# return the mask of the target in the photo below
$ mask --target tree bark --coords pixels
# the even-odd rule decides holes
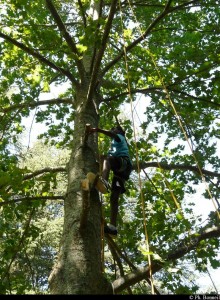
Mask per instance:
[[[89,135],[87,141],[85,138],[85,132],[86,124],[89,123],[96,128],[98,124],[98,115],[95,108],[95,101],[86,102],[88,86],[83,87],[78,91],[77,96],[78,103],[86,103],[83,107],[79,105],[77,108],[78,113],[76,117],[74,127],[75,126],[72,152],[68,167],[68,187],[66,197],[64,201],[64,224],[63,233],[58,261],[50,275],[49,279],[49,283],[51,294],[112,294],[112,288],[110,283],[106,280],[102,270],[101,241],[101,205],[98,192],[93,187],[88,193],[84,193],[81,187],[81,182],[86,178],[86,174],[90,171],[96,174],[99,170],[99,165],[97,162],[97,135]]]

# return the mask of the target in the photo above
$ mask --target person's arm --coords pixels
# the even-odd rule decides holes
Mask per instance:
[[[101,133],[107,136],[109,136],[109,137],[114,139],[118,142],[120,142],[121,141],[117,134],[111,131],[106,130],[99,128],[90,128],[90,133],[96,132]]]

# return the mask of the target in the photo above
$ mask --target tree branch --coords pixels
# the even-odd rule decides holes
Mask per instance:
[[[140,164],[140,168],[143,169],[151,167],[162,168],[160,169],[169,170],[177,169],[184,170],[189,170],[197,173],[200,174],[200,170],[201,170],[204,175],[212,176],[215,177],[220,178],[220,173],[209,171],[202,168],[202,169],[199,170],[199,168],[197,166],[193,166],[182,164],[169,164],[157,162],[141,162]],[[137,166],[133,165],[133,169],[136,170],[137,170]]]
[[[123,57],[125,52],[127,53],[131,51],[134,47],[146,38],[147,36],[151,31],[157,24],[158,22],[171,12],[171,10],[166,8],[161,12],[148,27],[144,33],[140,35],[140,36],[124,49],[122,49],[118,56],[107,65],[106,66],[103,70],[102,73],[101,78],[105,76],[103,75],[114,65]]]
[[[52,0],[46,0],[46,2],[47,6],[51,13],[61,33],[68,45],[71,50],[75,55],[76,53],[76,57],[79,57],[79,54],[75,44],[73,41],[72,37],[70,35],[67,31],[65,26],[54,5]],[[77,65],[79,73],[80,73],[81,77],[82,78],[83,78],[84,72],[83,64],[80,62],[82,61],[76,58],[75,61]]]
[[[129,260],[127,256],[123,254],[119,247],[117,245],[109,235],[106,235],[106,236],[108,243],[109,246],[112,253],[112,255],[114,258],[117,253],[118,258],[118,260],[120,256],[128,265],[132,270],[138,270],[138,268]],[[157,295],[161,294],[160,293],[157,287],[154,284],[154,289]],[[149,285],[150,286],[151,286],[151,282],[149,278],[145,278],[145,279]],[[114,250],[114,254],[113,252]],[[121,267],[122,269],[122,266]]]
[[[163,262],[152,261],[151,270],[153,275],[154,274],[159,271],[166,265],[182,257],[186,254],[195,249],[201,241],[212,238],[216,238],[220,237],[220,227],[214,227],[210,228],[204,229],[200,233],[191,235],[190,238],[188,237],[182,240],[176,250],[168,254],[165,261]],[[134,271],[116,280],[112,283],[115,293],[118,293],[127,288],[127,287],[139,282],[144,279],[149,278],[150,274],[150,270],[149,266],[145,266]]]
[[[25,52],[29,54],[33,57],[37,58],[40,62],[48,66],[62,74],[66,76],[72,83],[77,84],[77,82],[70,72],[60,67],[59,67],[36,51],[30,48],[7,35],[1,32],[0,33],[0,37],[4,39],[12,44],[16,46]]]
[[[8,205],[23,201],[27,201],[42,200],[42,201],[49,200],[63,200],[66,198],[63,196],[35,196],[31,197],[23,197],[7,201],[1,202],[0,203],[0,207],[6,205]]]
[[[133,95],[139,93],[146,95],[150,93],[156,92],[160,93],[158,92],[164,93],[164,87],[162,86],[155,86],[157,87],[142,88],[144,89],[139,88],[135,89],[131,89],[130,91],[126,91],[112,97],[105,98],[103,101],[103,102],[108,103],[121,97],[124,97],[129,95],[129,94]],[[216,102],[211,101],[201,97],[197,97],[195,96],[180,90],[174,89],[173,89],[170,87],[177,84],[175,82],[174,84],[168,85],[166,87],[169,92],[177,93],[192,99],[196,101],[200,101],[206,103],[213,106],[220,107],[220,104]],[[103,80],[104,84],[106,83]]]
[[[82,2],[81,0],[78,0],[78,4],[80,8],[82,16],[84,27],[88,26],[87,25],[85,14],[83,7]]]
[[[111,28],[112,23],[116,9],[118,0],[112,0],[109,14],[108,18],[104,31],[101,43],[94,65],[92,72],[92,74],[89,89],[87,99],[93,98],[92,97],[92,95],[96,85],[97,81],[97,74],[99,74],[99,70],[100,68],[101,62],[104,52],[106,48],[107,42]]]
[[[141,162],[140,164],[140,168],[143,169],[151,167],[160,168],[166,170],[180,169],[181,170],[189,170],[197,173],[200,174],[200,170],[195,166],[186,165],[182,164],[171,164],[169,165],[164,163],[154,162]],[[31,179],[32,178],[47,172],[55,173],[60,172],[66,172],[66,168],[65,167],[61,167],[53,168],[48,167],[40,170],[35,171],[35,172],[24,175],[23,180]],[[211,176],[215,177],[220,178],[220,173],[210,171],[203,169],[201,169],[202,173],[205,175]],[[136,172],[137,170],[137,166],[133,164],[133,168]]]
[[[23,180],[27,180],[35,177],[44,173],[51,172],[49,173],[65,172],[66,172],[66,168],[64,167],[58,167],[54,168],[48,167],[40,170],[34,171],[36,172],[29,173],[25,175],[24,174]]]
[[[4,108],[0,108],[0,111],[4,113],[7,113],[13,111],[17,109],[20,109],[28,107],[33,108],[44,105],[63,104],[71,104],[73,103],[71,99],[67,99],[58,98],[54,99],[40,101],[36,101],[28,103],[23,103],[12,105],[8,107]]]
[[[129,52],[138,44],[146,38],[154,27],[164,18],[169,14],[175,10],[177,10],[183,7],[185,7],[195,2],[198,2],[198,0],[194,0],[187,2],[175,7],[170,8],[171,1],[169,0],[164,9],[154,20],[148,27],[144,33],[130,44],[126,47],[125,48],[125,52],[124,49],[122,49],[118,56],[107,65],[106,66],[103,70],[102,73],[101,78],[103,78],[105,73],[113,66],[124,56],[124,52],[128,53]]]

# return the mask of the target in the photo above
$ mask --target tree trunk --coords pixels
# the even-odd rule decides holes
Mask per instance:
[[[86,124],[91,124],[92,127],[98,127],[99,116],[97,111],[99,103],[98,97],[91,82],[98,79],[92,76],[92,70],[93,60],[95,53],[95,45],[91,45],[84,54],[83,61],[84,74],[82,74],[81,86],[75,86],[76,96],[74,103],[75,107],[74,132],[72,152],[68,167],[68,185],[67,192],[64,204],[64,225],[59,257],[56,265],[51,273],[49,280],[50,289],[52,294],[113,294],[112,286],[106,279],[102,270],[102,266],[101,213],[101,204],[98,193],[94,188],[88,191],[82,189],[81,182],[85,179],[88,172],[96,173],[99,171],[98,154],[98,143],[97,134],[89,135],[86,142],[85,135]],[[100,3],[96,1],[91,1],[90,6],[87,13],[93,20],[97,20],[99,13]]]
[[[90,171],[97,173],[99,170],[99,165],[97,160],[97,135],[93,134],[89,136],[87,142],[84,140],[86,124],[88,123],[94,126],[98,126],[98,115],[94,105],[95,101],[90,101],[86,104],[86,97],[88,88],[84,86],[79,89],[75,99],[79,104],[76,110],[78,113],[75,118],[73,143],[72,152],[68,167],[68,187],[66,197],[64,203],[64,224],[63,233],[58,261],[50,275],[49,279],[49,283],[51,294],[112,294],[112,286],[106,279],[102,270],[101,239],[101,205],[98,192],[94,188],[88,191],[83,191],[81,185],[81,181],[86,178],[86,174]]]

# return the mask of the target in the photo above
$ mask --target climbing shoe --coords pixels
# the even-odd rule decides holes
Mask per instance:
[[[107,190],[109,192],[111,189],[111,187],[107,180],[103,179],[105,178],[100,177],[100,179],[103,184]]]
[[[112,238],[116,238],[117,236],[117,229],[114,225],[110,224],[109,225],[105,225],[104,228],[104,233],[105,233],[109,234]]]

